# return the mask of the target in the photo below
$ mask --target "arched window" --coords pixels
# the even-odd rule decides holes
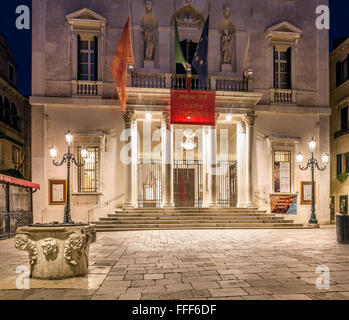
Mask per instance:
[[[11,116],[10,103],[7,97],[5,97],[5,102],[4,107],[5,111],[4,109],[5,114],[4,118],[6,123],[9,125],[11,124]]]
[[[16,105],[13,103],[12,102],[11,108],[12,126],[14,129],[18,129],[18,114]]]

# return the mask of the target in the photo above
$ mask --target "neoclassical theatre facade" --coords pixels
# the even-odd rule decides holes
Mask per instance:
[[[78,156],[82,147],[86,147],[88,151],[85,167],[72,167],[71,182],[72,216],[75,221],[93,221],[115,208],[157,208],[186,207],[211,208],[222,207],[255,208],[282,215],[291,215],[296,222],[306,223],[310,218],[309,189],[311,171],[300,171],[295,157],[300,150],[307,160],[311,155],[307,144],[313,137],[317,143],[314,155],[321,160],[322,153],[329,153],[329,84],[328,31],[315,29],[315,11],[319,1],[231,0],[226,1],[192,0],[131,0],[49,1],[33,0],[33,74],[31,103],[32,107],[32,180],[44,186],[34,197],[34,218],[36,222],[62,221],[64,206],[55,204],[52,182],[66,180],[67,167],[54,167],[49,152],[50,145],[57,146],[59,160],[67,150],[64,134],[70,130],[74,137],[72,151]],[[200,83],[194,69],[190,85],[192,92],[215,93],[215,114],[201,114],[202,118],[213,117],[213,126],[191,121],[190,111],[186,123],[172,123],[171,91],[188,89],[185,69],[175,62],[175,19],[177,20],[180,45],[187,61],[192,62],[208,13],[210,13],[208,67],[209,77],[207,83]],[[135,64],[128,72],[127,89],[128,96],[126,110],[122,110],[113,82],[111,65],[125,22],[130,15],[131,31]],[[315,173],[316,211],[319,222],[326,223],[330,221],[329,200],[329,170]]]

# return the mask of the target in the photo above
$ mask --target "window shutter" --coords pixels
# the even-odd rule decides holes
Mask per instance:
[[[341,64],[342,66],[341,62],[337,62],[336,65],[336,84],[338,87],[341,83]]]
[[[81,43],[81,37],[79,34],[77,37],[77,74],[78,72],[77,77],[78,78],[76,79],[81,80],[81,63],[80,59]]]
[[[338,154],[340,155],[337,155],[337,166],[336,170],[337,168],[336,172],[337,170],[337,175],[342,173],[342,154]]]
[[[287,50],[287,69],[288,85],[288,89],[291,89],[292,88],[291,77],[292,74],[291,73],[292,68],[291,67],[291,48],[290,46]]]
[[[276,50],[274,45],[273,47],[273,71],[274,85],[274,89],[277,89],[278,86],[277,85],[276,73],[275,66],[275,58]]]
[[[95,51],[94,53],[95,59],[94,63],[95,67],[95,81],[98,81],[98,37],[95,36],[94,39],[94,49],[95,47],[94,51]]]

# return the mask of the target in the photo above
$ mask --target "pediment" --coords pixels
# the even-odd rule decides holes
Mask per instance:
[[[66,16],[66,18],[69,24],[74,25],[88,25],[105,26],[107,22],[106,18],[105,18],[92,10],[87,8],[83,8],[70,14]]]
[[[265,31],[265,35],[269,37],[283,37],[281,36],[288,37],[293,37],[294,39],[298,39],[302,34],[302,30],[301,30],[297,27],[287,21],[283,21],[283,22],[277,24],[270,27]]]

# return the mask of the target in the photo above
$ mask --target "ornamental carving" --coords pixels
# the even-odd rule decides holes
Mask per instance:
[[[51,238],[47,238],[49,239],[45,239],[44,242],[41,246],[43,250],[43,252],[47,261],[53,261],[57,259],[58,253],[58,245],[56,240]]]
[[[17,234],[14,240],[14,245],[16,249],[26,251],[30,254],[29,255],[30,265],[33,266],[36,264],[37,260],[38,251],[36,242],[30,237],[28,235],[22,234]]]
[[[79,234],[75,233],[72,233],[65,242],[64,245],[64,257],[67,263],[71,264],[71,265],[75,266],[79,264],[81,260],[82,251],[85,241],[86,240],[84,235]]]
[[[202,27],[204,24],[204,19],[202,15],[197,9],[192,6],[192,0],[185,0],[185,5],[176,11],[175,16],[176,19],[179,27]]]
[[[244,119],[247,125],[250,126],[254,126],[254,123],[257,117],[258,116],[254,113],[256,112],[250,112],[248,113],[246,114],[248,115],[245,115]]]
[[[132,110],[128,110],[123,113],[123,117],[126,124],[128,124],[132,123],[135,119],[135,112]]]

